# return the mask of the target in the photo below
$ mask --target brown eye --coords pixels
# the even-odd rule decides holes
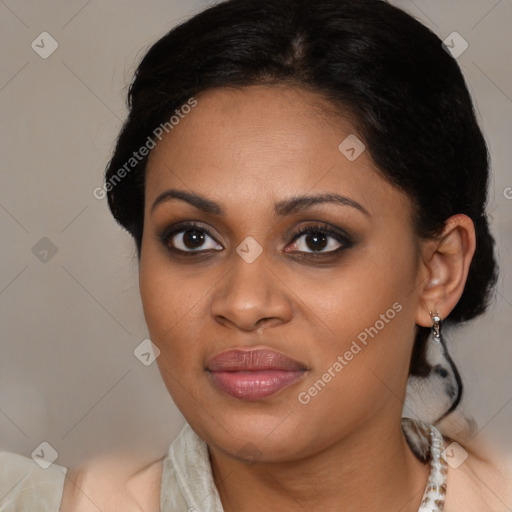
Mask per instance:
[[[325,248],[330,246],[330,250],[336,249],[337,247],[332,248],[332,245],[336,245],[337,242],[332,243],[333,241],[331,237],[322,233],[308,233],[303,235],[298,239],[303,238],[303,244],[299,244],[295,242],[299,249],[304,252],[304,249],[300,247],[304,247],[314,252],[323,251]]]
[[[185,253],[190,252],[200,252],[212,250],[222,250],[223,248],[216,242],[207,229],[191,223],[173,227],[171,231],[167,231],[160,237],[165,245],[171,250]]]
[[[324,226],[319,225],[315,226],[307,226],[300,229],[294,238],[293,242],[296,252],[300,252],[310,254],[327,255],[338,252],[353,245],[347,235],[334,229],[330,226],[326,225]]]

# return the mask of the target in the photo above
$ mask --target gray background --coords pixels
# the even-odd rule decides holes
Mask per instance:
[[[0,362],[0,448],[29,455],[44,440],[59,452],[58,464],[71,467],[95,455],[128,447],[147,460],[163,455],[185,421],[172,403],[155,365],[143,366],[132,352],[148,336],[138,294],[136,254],[131,238],[116,225],[108,210],[106,200],[97,200],[91,191],[102,184],[102,175],[125,114],[125,94],[134,69],[146,49],[173,26],[206,6],[208,2],[187,0],[120,1],[76,0],[64,2],[0,0],[0,43],[4,51],[0,78],[1,146],[0,225],[2,234],[0,280],[1,349]],[[512,390],[510,374],[512,317],[512,175],[511,171],[512,83],[511,48],[512,0],[403,0],[394,2],[421,20],[443,39],[456,30],[467,40],[469,47],[458,59],[469,85],[490,150],[494,171],[489,208],[501,265],[501,277],[496,300],[488,314],[451,335],[452,350],[466,383],[465,409],[475,415],[483,434],[506,450],[511,450]],[[30,46],[41,32],[48,31],[60,46],[48,59],[42,59]],[[47,237],[58,251],[53,255],[39,252],[50,244],[41,238]]]

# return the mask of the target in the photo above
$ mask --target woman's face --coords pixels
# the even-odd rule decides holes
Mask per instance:
[[[419,285],[425,277],[420,264],[419,241],[412,228],[412,207],[409,198],[378,175],[367,151],[363,150],[349,121],[323,113],[321,98],[304,90],[281,86],[252,86],[237,90],[215,89],[196,97],[197,105],[182,110],[180,119],[150,154],[146,175],[144,231],[140,267],[140,288],[145,316],[152,341],[162,351],[157,361],[167,389],[189,424],[211,446],[238,459],[291,460],[321,451],[364,426],[398,425],[401,413],[420,299]]]

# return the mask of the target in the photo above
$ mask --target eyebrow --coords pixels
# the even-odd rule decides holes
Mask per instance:
[[[284,216],[299,212],[317,204],[332,203],[355,208],[370,217],[370,214],[361,204],[354,200],[340,194],[326,193],[328,194],[295,196],[275,203],[274,208],[276,215],[280,216]],[[175,189],[169,189],[160,194],[155,200],[151,207],[151,214],[159,204],[176,199],[185,201],[203,212],[220,216],[224,216],[225,212],[221,205],[212,200],[194,193],[184,191]]]

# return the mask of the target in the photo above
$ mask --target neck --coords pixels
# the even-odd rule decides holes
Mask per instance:
[[[310,510],[339,511],[342,503],[344,512],[354,512],[363,510],[385,512],[417,512],[429,474],[429,465],[421,462],[412,453],[402,432],[400,422],[390,425],[365,425],[322,452],[297,460],[281,462],[246,464],[209,447],[213,475],[225,512],[246,512],[263,509],[278,510],[285,512]]]

